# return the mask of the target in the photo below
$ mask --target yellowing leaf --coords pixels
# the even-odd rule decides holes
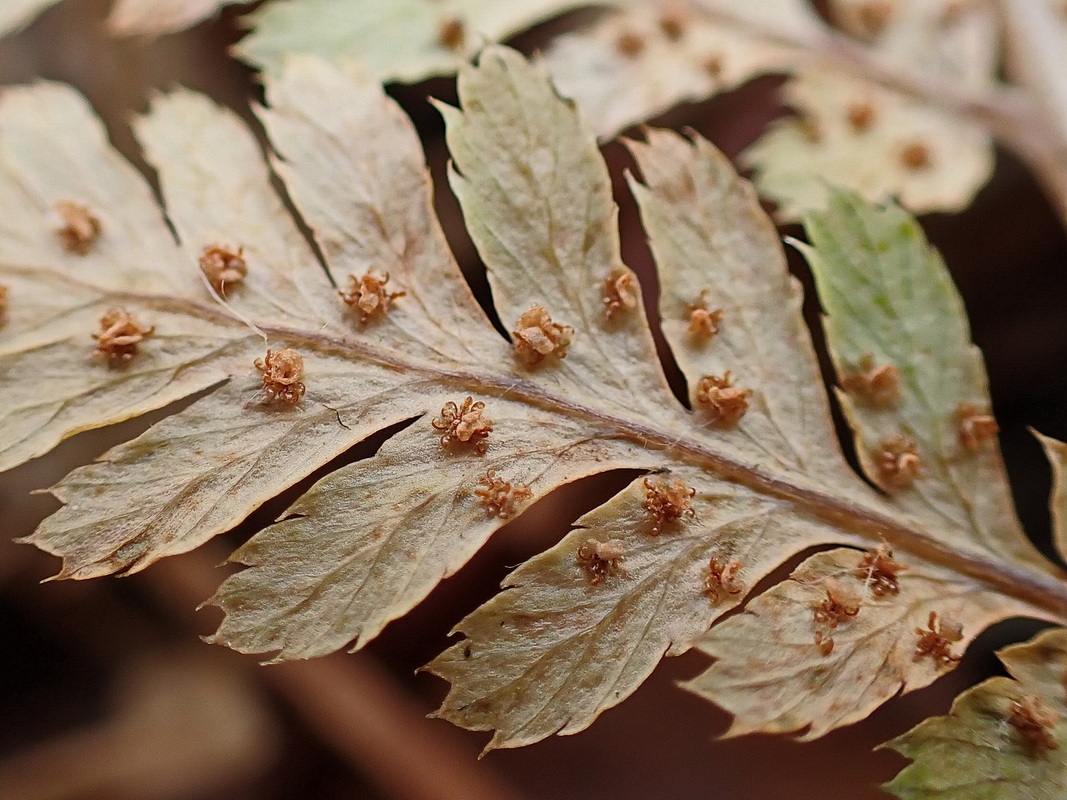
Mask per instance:
[[[416,82],[432,76],[454,74],[463,59],[476,53],[485,42],[500,41],[542,21],[578,7],[603,4],[592,0],[359,0],[289,0],[283,3],[269,3],[247,18],[254,31],[239,44],[237,50],[242,57],[268,73],[282,68],[286,52],[318,55],[333,60],[356,60],[382,82]]]
[[[1067,669],[1067,633],[1060,629],[1040,633],[1032,642],[1003,649],[999,655],[1012,678],[995,677],[960,695],[948,716],[929,718],[908,733],[886,744],[914,761],[884,788],[905,800],[923,800],[948,797],[964,800],[1025,800],[1061,797],[1067,780],[1067,731],[1064,674]]]
[[[832,316],[830,342],[838,360],[871,337],[901,370],[901,405],[876,417],[849,406],[862,445],[884,424],[907,425],[928,465],[910,488],[883,497],[848,468],[838,449],[815,357],[776,232],[750,188],[707,142],[658,131],[631,146],[642,176],[631,183],[660,270],[663,331],[688,384],[689,408],[672,394],[657,359],[637,277],[621,262],[610,176],[579,110],[556,94],[545,67],[495,45],[459,72],[459,108],[442,107],[453,164],[450,177],[508,335],[500,336],[473,299],[434,216],[426,168],[412,125],[369,74],[297,56],[265,79],[268,108],[258,110],[273,147],[266,164],[252,135],[228,112],[185,90],[158,98],[135,129],[159,178],[166,222],[143,180],[112,151],[81,99],[51,85],[10,90],[0,100],[0,283],[8,288],[0,352],[12,439],[5,466],[33,457],[70,433],[125,418],[198,391],[200,399],[62,480],[53,491],[65,503],[29,540],[63,559],[61,578],[133,571],[206,541],[371,434],[397,425],[375,456],[332,471],[233,555],[248,568],[225,580],[213,599],[226,614],[213,640],[274,659],[303,658],[363,645],[464,565],[493,532],[561,484],[620,467],[643,473],[614,498],[581,516],[573,533],[514,572],[504,591],[461,623],[462,639],[430,666],[453,684],[441,714],[469,728],[496,730],[490,746],[514,746],[581,729],[634,690],[664,655],[681,653],[786,559],[813,546],[838,545],[722,628],[725,637],[756,619],[769,636],[726,652],[703,640],[728,674],[732,657],[766,665],[779,656],[769,631],[806,653],[751,703],[737,685],[722,693],[741,730],[781,726],[823,710],[822,729],[858,718],[900,686],[920,685],[951,664],[966,640],[1007,613],[1059,619],[1067,605],[1059,572],[1028,550],[1011,516],[987,422],[969,429],[980,446],[963,458],[946,432],[958,397],[986,403],[984,380],[948,279],[905,214],[840,196],[826,220],[812,222],[813,260]],[[824,666],[817,658],[807,571],[850,570],[884,540],[905,566],[896,595],[868,602],[841,631],[837,659],[888,665],[884,679],[866,691],[850,670],[803,692]],[[271,166],[315,237],[325,270],[273,191]],[[951,650],[926,643],[938,666],[909,661],[925,613],[931,635],[951,639]],[[882,621],[861,654],[845,633]],[[809,710],[792,716],[775,707],[785,694]],[[971,482],[989,482],[983,499]]]
[[[971,340],[962,302],[939,255],[927,245],[920,226],[897,207],[872,209],[854,196],[839,195],[825,212],[812,214],[805,224],[812,246],[801,246],[813,271],[825,313],[824,326],[840,384],[840,401],[855,435],[857,453],[869,478],[890,494],[894,502],[911,517],[941,530],[940,541],[962,548],[975,545],[1010,560],[1049,566],[1023,533],[1015,515],[999,447],[982,356]]]

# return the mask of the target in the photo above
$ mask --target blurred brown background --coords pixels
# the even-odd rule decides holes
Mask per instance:
[[[571,520],[618,489],[633,476],[607,475],[560,490],[500,532],[473,562],[358,655],[261,668],[254,660],[199,642],[218,620],[213,610],[193,611],[223,578],[227,549],[289,504],[301,487],[270,504],[218,546],[163,562],[134,577],[79,583],[38,583],[58,568],[51,558],[10,541],[27,533],[57,505],[50,496],[29,495],[152,423],[158,416],[72,439],[48,456],[0,477],[0,798],[37,798],[278,798],[380,798],[392,800],[471,798],[680,798],[824,800],[883,797],[876,787],[904,764],[895,754],[870,750],[931,714],[944,713],[956,692],[998,670],[992,649],[1032,634],[1038,626],[1024,621],[1003,624],[981,636],[957,670],[927,689],[893,701],[864,722],[810,744],[766,736],[715,742],[727,725],[726,715],[673,685],[701,670],[704,658],[694,653],[666,661],[630,701],[607,713],[587,732],[475,760],[486,738],[425,717],[445,694],[443,681],[413,672],[445,647],[451,624],[492,594],[507,569],[562,537]],[[1018,163],[1002,154],[995,177],[966,214],[926,218],[929,235],[944,252],[972,313],[975,338],[986,352],[1006,456],[1024,523],[1047,551],[1049,471],[1025,426],[1067,438],[1067,324],[1067,246],[1063,228]],[[241,36],[232,11],[189,32],[150,43],[110,40],[101,27],[109,0],[66,0],[17,36],[0,42],[0,84],[61,79],[84,91],[107,123],[115,144],[142,168],[127,122],[153,92],[180,84],[202,91],[247,116],[248,99],[259,95],[252,74],[226,56],[227,46]],[[763,79],[725,97],[676,110],[659,123],[692,126],[734,155],[777,113],[774,79]],[[440,177],[446,158],[439,119],[425,96],[454,99],[450,81],[394,90],[423,133],[434,174]],[[439,208],[452,243],[483,298],[485,284],[453,198],[440,190]],[[649,259],[632,205],[618,184],[626,259],[652,284]],[[605,148],[616,179],[631,165],[620,146]],[[542,28],[517,42],[529,53],[547,33]],[[380,437],[343,458],[361,458],[382,442]]]

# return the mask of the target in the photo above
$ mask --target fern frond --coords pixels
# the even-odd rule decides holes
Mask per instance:
[[[160,98],[135,128],[160,178],[170,232],[145,183],[111,150],[83,101],[55,84],[9,90],[0,101],[0,283],[7,285],[7,324],[0,331],[8,467],[35,456],[74,432],[124,419],[200,391],[201,399],[64,479],[53,490],[65,504],[28,539],[64,559],[60,578],[135,571],[225,532],[262,504],[371,434],[402,422],[375,456],[329,473],[233,556],[249,567],[224,581],[213,601],[226,613],[214,641],[277,659],[305,658],[365,643],[463,565],[495,530],[553,489],[587,475],[626,467],[643,473],[618,495],[580,518],[570,535],[511,574],[504,591],[457,626],[467,636],[429,666],[453,684],[441,714],[468,728],[495,730],[491,746],[515,746],[580,729],[634,691],[662,657],[699,645],[721,659],[692,686],[737,714],[735,730],[826,730],[861,717],[898,690],[923,685],[953,666],[966,644],[988,624],[1018,613],[1060,622],[1067,614],[1063,574],[1030,548],[1011,511],[981,366],[948,275],[910,216],[842,193],[809,222],[809,247],[861,460],[881,494],[848,468],[833,432],[828,400],[777,234],[750,187],[706,141],[655,131],[631,146],[642,176],[631,181],[660,271],[663,332],[689,385],[690,409],[674,399],[657,358],[637,279],[621,261],[609,176],[592,133],[572,103],[557,96],[544,66],[492,46],[459,73],[460,108],[441,107],[454,164],[450,177],[510,338],[498,335],[470,293],[433,215],[427,174],[413,127],[370,76],[297,57],[266,81],[269,107],[259,111],[276,153],[271,159],[328,263],[324,270],[276,195],[251,135],[228,113],[187,91]],[[738,615],[704,633],[784,561],[812,547],[830,545]]]

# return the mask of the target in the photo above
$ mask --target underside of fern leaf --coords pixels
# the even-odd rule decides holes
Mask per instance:
[[[162,185],[165,218],[144,181],[112,151],[83,100],[56,84],[9,90],[0,103],[0,282],[8,289],[0,346],[4,418],[3,469],[42,454],[68,435],[131,417],[201,391],[201,399],[62,480],[52,491],[66,504],[28,539],[64,560],[60,578],[137,571],[232,528],[253,510],[376,431],[404,422],[374,456],[331,472],[233,555],[246,568],[225,580],[213,600],[226,614],[213,641],[278,660],[311,657],[367,642],[465,564],[494,531],[554,488],[594,473],[626,467],[642,474],[614,498],[581,516],[569,536],[511,573],[502,592],[457,625],[464,637],[428,666],[453,684],[439,714],[465,727],[495,731],[490,747],[512,747],[580,729],[635,690],[661,659],[697,646],[719,659],[689,687],[735,713],[734,731],[799,731],[810,737],[861,718],[898,691],[924,686],[954,665],[969,641],[994,621],[1018,614],[1062,621],[1067,603],[1061,572],[1030,546],[1015,518],[998,450],[983,367],[947,273],[910,216],[842,193],[808,223],[807,257],[817,279],[844,409],[868,483],[847,466],[833,431],[828,400],[778,235],[749,186],[708,142],[657,130],[629,144],[641,176],[630,180],[659,270],[662,332],[689,385],[686,405],[672,395],[657,358],[637,279],[621,261],[609,176],[592,134],[572,104],[556,95],[544,67],[493,46],[459,73],[460,108],[442,106],[453,163],[450,180],[488,273],[495,309],[511,335],[500,337],[472,297],[433,215],[427,174],[414,128],[371,78],[309,58],[294,58],[267,82],[268,107],[259,111],[275,151],[269,161],[316,238],[325,270],[278,199],[252,135],[230,115],[188,91],[161,97],[136,129]],[[710,627],[783,562],[814,547],[825,547],[734,617]]]

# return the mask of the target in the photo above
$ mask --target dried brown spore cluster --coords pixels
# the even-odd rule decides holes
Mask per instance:
[[[603,542],[590,538],[577,549],[576,560],[585,574],[591,586],[598,586],[605,578],[621,573],[621,562],[624,557],[624,544],[621,540],[613,539]]]
[[[855,589],[833,578],[828,578],[823,582],[824,597],[813,609],[813,619],[816,626],[824,626],[815,630],[814,641],[821,654],[827,657],[833,650],[836,642],[828,632],[858,615],[861,605],[861,597]]]
[[[493,423],[485,414],[485,403],[475,401],[469,396],[459,405],[451,400],[441,408],[440,417],[431,421],[432,428],[441,433],[440,442],[442,447],[448,448],[457,444],[470,447],[480,456],[486,454],[488,447],[488,438],[493,429]]]
[[[976,406],[972,404],[961,404],[957,410],[957,434],[960,445],[968,452],[975,453],[981,448],[983,444],[994,439],[999,432],[999,427],[995,419],[989,414],[982,411]]]
[[[348,289],[339,291],[342,301],[359,314],[360,324],[365,326],[374,320],[383,318],[388,312],[392,301],[406,295],[405,291],[390,292],[385,289],[389,279],[389,273],[381,274],[371,271],[361,276],[348,275]]]
[[[546,310],[541,306],[533,306],[521,315],[512,333],[514,338],[514,351],[516,358],[527,366],[536,366],[550,357],[560,359],[566,356],[573,332],[571,327],[554,323]]]
[[[225,298],[229,290],[245,280],[248,274],[248,266],[244,257],[243,248],[235,250],[225,246],[213,245],[204,248],[199,259],[199,267],[213,289]]]
[[[120,308],[111,308],[104,313],[99,322],[99,329],[93,336],[96,341],[95,355],[106,357],[111,364],[126,364],[138,355],[141,342],[154,332],[154,327],[142,327],[127,310]]]
[[[1031,756],[1041,756],[1053,750],[1059,749],[1059,744],[1054,736],[1053,732],[1060,719],[1059,715],[1035,696],[1026,695],[1012,701],[1007,721],[1013,728]]]
[[[100,219],[86,206],[72,200],[60,200],[53,207],[62,222],[56,232],[64,249],[68,252],[79,255],[87,255],[104,230]]]
[[[893,552],[889,545],[883,543],[865,552],[854,573],[856,577],[862,580],[875,597],[881,598],[887,595],[895,595],[899,593],[899,573],[906,570],[905,566],[893,559]]]
[[[718,332],[724,316],[723,308],[709,308],[708,299],[708,290],[704,289],[696,300],[688,305],[689,313],[689,320],[687,331],[693,339],[705,343],[711,340]]]
[[[963,639],[962,624],[948,618],[940,618],[936,611],[930,611],[927,628],[916,628],[915,632],[918,637],[916,648],[913,660],[918,661],[924,658],[931,658],[939,667],[946,668],[953,666],[961,660],[961,656],[953,654],[951,650],[952,645],[959,642]]]
[[[900,374],[896,366],[891,364],[876,365],[871,354],[864,354],[856,368],[845,370],[842,376],[841,383],[843,389],[859,402],[865,405],[877,408],[887,408],[895,404],[899,396],[900,388]]]
[[[697,491],[678,479],[666,480],[648,477],[643,480],[646,491],[644,505],[653,523],[649,535],[658,536],[665,528],[674,524],[686,516],[691,518],[695,517],[695,510],[692,506],[692,499]]]
[[[276,351],[268,349],[266,356],[255,361],[255,366],[262,374],[263,391],[269,402],[277,402],[287,405],[296,405],[305,394],[306,387],[302,380],[304,376],[304,361],[299,352],[289,347]]]
[[[897,435],[881,443],[876,462],[877,472],[883,486],[890,490],[899,490],[910,486],[921,473],[922,463],[913,440],[901,435]]]
[[[856,589],[833,578],[828,578],[823,582],[824,598],[814,609],[813,617],[815,622],[830,628],[835,628],[842,623],[856,616],[859,612],[861,604],[861,597]]]
[[[478,498],[489,517],[497,517],[501,519],[511,519],[516,515],[523,504],[530,498],[532,493],[529,488],[523,485],[515,485],[497,475],[494,470],[490,469],[479,479],[479,485],[474,491],[474,495]]]
[[[637,307],[637,296],[634,276],[627,270],[620,268],[615,268],[604,282],[602,299],[605,317],[610,320],[621,311],[631,311]]]
[[[698,384],[695,397],[696,401],[705,411],[711,424],[718,427],[729,427],[737,424],[747,411],[750,390],[737,388],[732,383],[731,371],[727,371],[722,377],[712,375],[701,378]]]
[[[721,562],[718,556],[712,556],[710,561],[705,580],[704,593],[712,604],[717,605],[727,595],[739,595],[744,589],[744,583],[738,577],[742,566],[741,562],[734,560],[726,562]]]

